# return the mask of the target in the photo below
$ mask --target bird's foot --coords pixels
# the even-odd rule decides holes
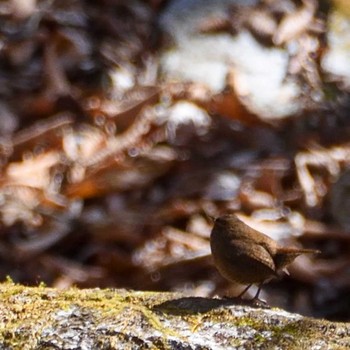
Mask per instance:
[[[223,296],[222,299],[226,301],[229,304],[241,305],[254,307],[259,308],[266,308],[264,309],[272,308],[269,305],[266,301],[255,297],[250,299],[245,299],[239,296],[231,297],[233,296]]]
[[[260,308],[271,308],[268,303],[264,300],[254,297],[255,298],[250,299],[249,302],[253,305]]]

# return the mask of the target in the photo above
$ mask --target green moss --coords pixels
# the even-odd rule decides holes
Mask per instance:
[[[275,344],[281,348],[290,349],[305,348],[305,344],[311,344],[322,336],[334,349],[341,348],[337,345],[345,343],[349,337],[337,342],[332,340],[333,332],[330,327],[331,323],[324,321],[279,314],[278,310],[268,311],[235,305],[220,305],[220,300],[200,298],[187,298],[179,294],[171,293],[144,292],[92,289],[81,290],[74,288],[64,291],[44,287],[30,288],[15,284],[10,280],[0,285],[1,302],[0,309],[0,343],[7,348],[17,349],[36,348],[38,340],[42,337],[43,332],[62,330],[62,325],[70,324],[70,317],[83,331],[86,325],[92,325],[93,329],[105,324],[107,328],[113,330],[106,336],[96,333],[97,341],[108,342],[110,337],[116,345],[122,342],[140,344],[139,348],[146,347],[152,348],[152,342],[155,348],[173,348],[178,343],[191,344],[188,339],[174,330],[180,328],[182,333],[204,335],[210,331],[212,325],[220,326],[215,332],[227,346],[236,347],[243,346],[265,348]],[[145,332],[156,335],[145,342],[142,338]],[[345,326],[339,325],[336,327],[344,327],[344,332],[350,331]],[[139,324],[138,328],[134,329],[134,324]]]
[[[6,317],[6,322],[0,320],[0,341],[7,344],[11,343],[11,347],[25,349],[26,344],[31,343],[35,343],[35,334],[30,334],[26,331],[30,329],[33,331],[33,324],[35,324],[35,333],[40,334],[45,328],[54,326],[55,322],[54,316],[58,310],[69,310],[75,307],[88,310],[94,310],[94,316],[98,315],[99,319],[110,319],[117,314],[127,310],[129,315],[136,314],[142,314],[149,324],[156,330],[164,334],[164,337],[177,336],[176,332],[169,329],[164,326],[155,313],[151,311],[149,307],[144,305],[140,299],[132,293],[118,291],[94,289],[92,290],[81,290],[74,288],[64,291],[60,291],[42,286],[35,288],[30,288],[14,284],[9,278],[5,283],[0,286],[1,300],[9,311]],[[144,293],[143,298],[148,300],[152,306],[151,298],[146,298],[155,293]],[[27,297],[28,303],[25,302]]]

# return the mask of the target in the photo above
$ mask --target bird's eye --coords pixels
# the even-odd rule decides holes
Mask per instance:
[[[223,224],[223,219],[221,218],[217,218],[215,221],[215,223],[220,225]]]

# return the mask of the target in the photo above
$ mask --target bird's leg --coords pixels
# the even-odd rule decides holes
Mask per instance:
[[[266,301],[259,299],[259,296],[263,283],[259,283],[257,292],[255,295],[252,299],[244,299],[242,298],[244,294],[245,294],[252,285],[253,284],[248,285],[238,296],[233,298],[225,296],[224,299],[236,300],[235,301],[235,302],[242,303],[247,305],[251,305],[256,307],[265,308],[270,308]]]
[[[237,297],[239,299],[241,299],[243,296],[248,290],[252,285],[253,284],[249,284]]]
[[[258,285],[258,289],[256,293],[256,295],[250,300],[259,300],[259,297],[258,299],[262,286],[263,283],[261,283]]]
[[[250,285],[249,285],[237,296],[236,297],[226,296],[222,297],[225,299],[242,299],[242,297],[248,290],[252,285],[251,283]]]
[[[264,307],[264,308],[268,307],[269,309],[269,306],[265,300],[259,299],[259,296],[263,283],[261,283],[258,285],[258,289],[256,295],[249,301],[251,302],[255,305],[259,307]]]

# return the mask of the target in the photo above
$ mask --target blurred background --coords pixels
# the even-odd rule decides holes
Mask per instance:
[[[213,217],[235,211],[249,225],[271,236],[282,244],[320,249],[320,256],[300,256],[289,269],[290,274],[265,286],[260,296],[270,304],[307,315],[345,321],[350,321],[350,97],[350,6],[346,0],[283,0],[101,0],[1,0],[0,8],[0,281],[10,277],[16,282],[34,286],[42,282],[57,288],[78,287],[106,287],[182,292],[195,296],[237,295],[242,288],[225,281],[214,268],[210,255],[209,240]]]

